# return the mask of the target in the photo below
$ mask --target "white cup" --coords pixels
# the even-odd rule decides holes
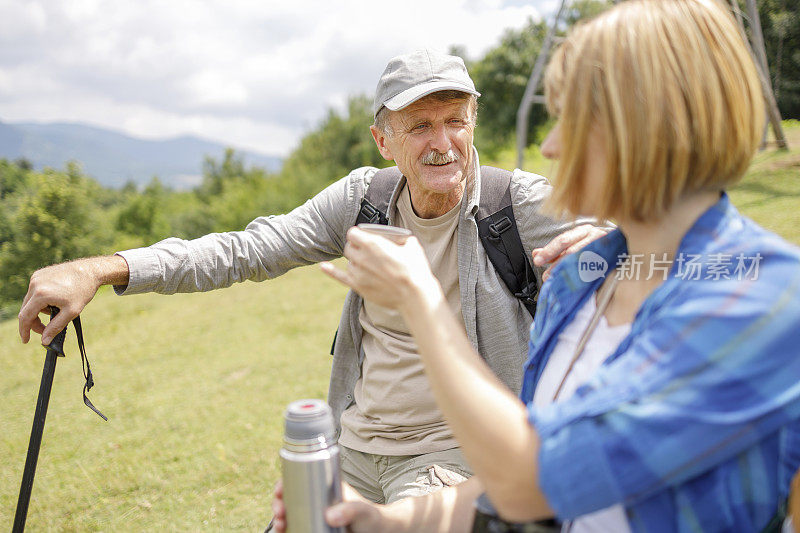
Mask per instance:
[[[408,229],[392,226],[378,224],[360,223],[357,227],[362,230],[388,239],[396,244],[403,245],[412,234]]]

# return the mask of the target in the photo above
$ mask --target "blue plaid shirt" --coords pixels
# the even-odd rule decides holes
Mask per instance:
[[[530,357],[526,364],[521,398],[529,407],[529,417],[540,438],[539,483],[560,519],[570,519],[621,502],[633,531],[758,531],[766,525],[787,495],[792,475],[800,463],[800,251],[740,215],[724,193],[719,202],[703,214],[683,238],[672,266],[663,268],[667,279],[646,300],[632,322],[631,331],[590,380],[570,398],[542,409],[532,406],[533,392],[562,330],[602,282],[602,277],[588,283],[591,265],[602,258],[612,270],[626,254],[626,241],[618,229],[581,251],[563,260],[541,292],[538,311],[531,330]]]

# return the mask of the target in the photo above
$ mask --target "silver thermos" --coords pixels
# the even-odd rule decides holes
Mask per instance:
[[[341,483],[339,449],[335,439],[336,431],[331,409],[323,400],[299,400],[288,405],[285,415],[284,443],[280,453],[282,468],[284,502],[286,510],[287,533],[343,533],[343,528],[331,528],[324,519],[324,512],[330,506],[341,501]]]

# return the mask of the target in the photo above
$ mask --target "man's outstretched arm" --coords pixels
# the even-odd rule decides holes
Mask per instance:
[[[46,344],[71,320],[80,313],[102,284],[110,284],[126,287],[125,294],[149,292],[168,294],[211,290],[249,279],[259,281],[279,276],[293,267],[340,257],[344,243],[344,234],[356,218],[367,180],[376,170],[364,167],[335,182],[289,214],[256,218],[244,231],[210,234],[193,240],[167,239],[146,248],[123,251],[120,255],[82,259],[41,269],[33,274],[19,316],[19,332],[23,342],[29,342],[31,330],[43,334],[42,343]],[[37,316],[52,305],[63,311],[46,327]]]
[[[92,299],[101,285],[127,285],[129,278],[129,268],[125,259],[116,255],[80,259],[43,268],[33,273],[27,293],[24,299],[18,316],[20,336],[24,344],[30,340],[31,330],[42,335],[42,345],[48,345],[53,337],[75,318]],[[60,313],[45,326],[39,317],[40,312],[46,312],[50,306],[59,307]]]

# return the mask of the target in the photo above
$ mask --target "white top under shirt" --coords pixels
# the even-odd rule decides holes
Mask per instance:
[[[553,403],[553,397],[569,366],[580,338],[586,329],[596,309],[596,296],[590,297],[571,322],[560,334],[556,345],[545,367],[534,394],[533,402],[535,407],[543,407]],[[588,381],[611,353],[628,334],[631,326],[627,324],[610,327],[604,316],[601,316],[581,355],[575,363],[560,392],[557,401],[562,401],[572,396],[578,387]],[[626,533],[631,531],[622,505],[618,504],[580,517],[562,526],[562,532],[577,533],[601,533],[611,532]]]

